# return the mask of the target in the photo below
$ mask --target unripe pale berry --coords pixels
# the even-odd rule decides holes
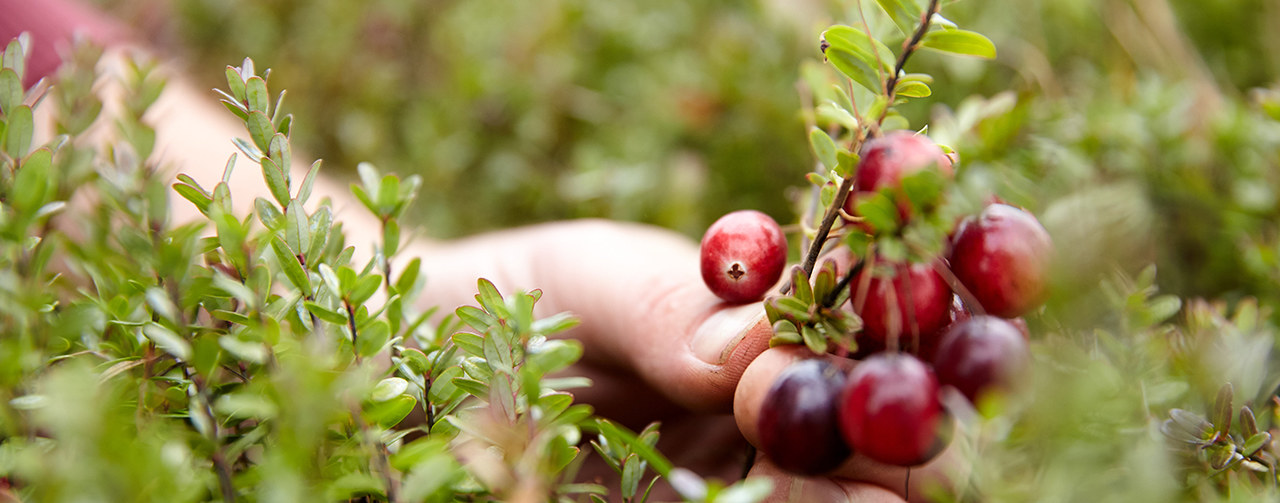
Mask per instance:
[[[1053,248],[1049,234],[1031,213],[1005,204],[991,204],[975,217],[971,217],[962,222],[951,240],[949,255],[949,264],[956,277],[970,292],[986,313],[1005,318],[1017,317],[1041,304],[1046,296],[1050,264]]]
[[[759,300],[780,278],[785,267],[787,252],[787,242],[778,224],[769,216],[755,210],[740,210],[724,215],[708,228],[701,241],[700,250],[701,273],[704,282],[713,293],[729,303],[745,303]]]

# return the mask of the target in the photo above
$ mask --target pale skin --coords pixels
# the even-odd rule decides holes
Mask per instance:
[[[548,223],[449,241],[413,240],[401,255],[422,257],[427,282],[421,302],[446,308],[475,303],[476,278],[489,278],[503,293],[541,288],[540,316],[566,311],[576,314],[583,322],[568,335],[584,343],[584,359],[571,373],[590,377],[596,385],[576,393],[577,400],[592,404],[598,412],[638,430],[655,419],[663,422],[661,450],[678,465],[731,482],[740,475],[748,442],[758,438],[755,427],[765,393],[788,362],[814,356],[802,347],[767,348],[771,330],[759,302],[738,306],[724,304],[703,285],[700,275],[697,242],[665,229],[615,221],[583,220]],[[246,136],[241,123],[219,106],[214,92],[171,74],[167,89],[149,117],[157,132],[157,154],[171,176],[185,172],[207,187],[215,186],[234,147],[229,139]],[[775,490],[769,501],[839,501],[882,502],[923,501],[929,486],[953,487],[964,476],[957,449],[949,448],[931,463],[910,470],[908,491],[906,469],[881,465],[857,455],[829,476],[804,478],[783,473],[764,456],[757,456],[749,475],[772,478]],[[377,222],[359,204],[345,186],[323,175],[317,182],[311,204],[329,197],[361,264],[379,238]],[[257,166],[241,159],[230,182],[238,214],[248,213],[256,196],[270,197]],[[172,198],[174,221],[189,221],[200,216],[193,206],[176,196]],[[302,180],[311,161],[296,151],[292,178]],[[612,474],[601,465],[584,469],[585,476]],[[12,10],[13,0],[0,0],[0,10]]]

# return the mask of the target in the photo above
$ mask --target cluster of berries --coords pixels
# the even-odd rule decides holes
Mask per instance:
[[[943,387],[952,387],[975,404],[989,394],[1010,391],[1029,363],[1026,323],[1019,317],[1042,304],[1046,295],[1052,246],[1048,233],[1031,213],[1004,203],[992,203],[956,225],[939,256],[915,263],[865,260],[849,283],[848,308],[861,319],[861,330],[853,336],[859,348],[850,356],[859,360],[848,373],[834,358],[811,358],[794,363],[784,371],[767,394],[759,425],[761,450],[782,468],[804,474],[819,474],[836,468],[855,451],[882,463],[911,467],[928,461],[946,445],[951,418],[940,398]],[[701,245],[702,275],[709,289],[726,301],[736,303],[757,301],[780,280],[786,261],[786,240],[775,220],[751,210],[727,214],[709,228]],[[928,169],[950,180],[953,161],[929,138],[901,130],[864,143],[851,192],[842,207],[849,227],[874,236],[878,230],[858,215],[858,201],[880,194],[896,202],[898,222],[909,223],[919,209],[908,202],[902,180]]]

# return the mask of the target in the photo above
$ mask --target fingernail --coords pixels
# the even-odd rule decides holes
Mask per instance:
[[[716,312],[703,321],[696,331],[691,342],[691,349],[698,358],[708,363],[719,365],[724,364],[750,329],[763,319],[765,314],[760,303],[747,304],[749,305],[726,308]]]

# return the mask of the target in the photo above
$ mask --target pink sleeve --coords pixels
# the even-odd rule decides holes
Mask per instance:
[[[125,40],[127,32],[124,27],[106,15],[74,0],[0,0],[0,50],[22,32],[30,32],[33,45],[24,84],[29,85],[54,72],[61,62],[58,50],[67,46],[75,34],[86,36],[100,44],[109,44]]]

